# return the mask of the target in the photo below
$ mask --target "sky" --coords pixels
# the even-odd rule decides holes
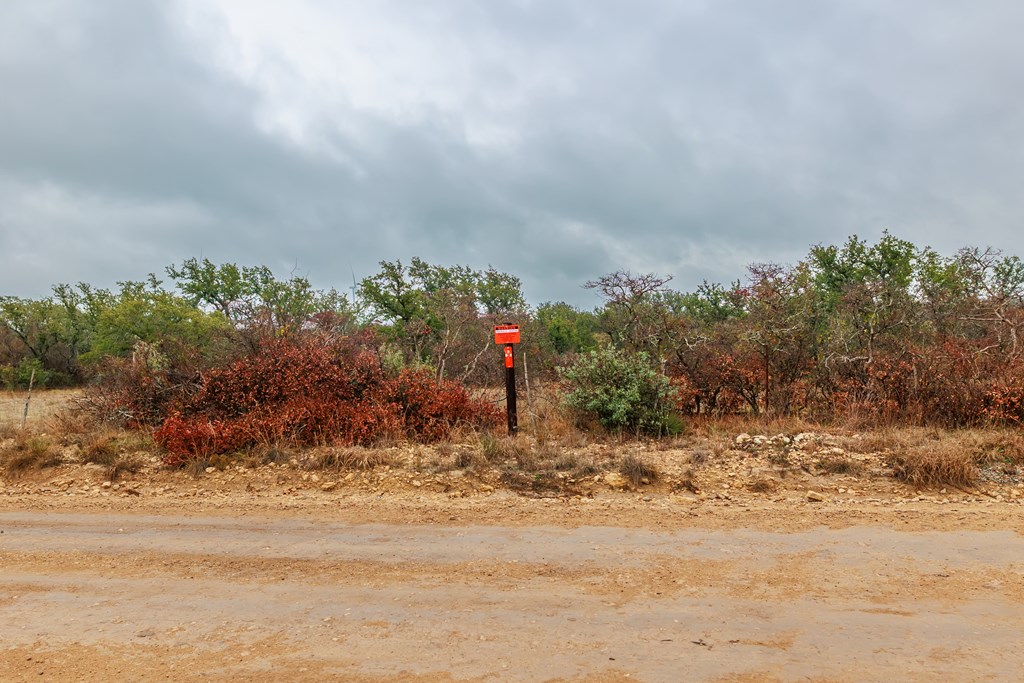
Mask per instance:
[[[597,302],[582,283],[618,269],[673,275],[676,289],[743,278],[750,262],[795,263],[815,244],[842,243],[852,233],[873,241],[885,231],[949,255],[962,246],[990,246],[1024,256],[1024,40],[1024,3],[1011,0],[744,0],[93,0],[4,0],[0,5],[0,295],[42,296],[53,283],[86,281],[101,286],[146,275],[193,256],[248,265],[260,264],[340,290],[377,271],[378,261],[420,257],[432,263],[496,268],[520,276],[529,302],[564,300],[586,307]]]

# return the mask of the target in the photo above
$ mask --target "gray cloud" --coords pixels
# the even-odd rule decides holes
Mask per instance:
[[[1019,254],[1024,160],[1018,150],[1024,126],[1024,49],[1018,42],[1024,10],[1011,2],[820,2],[557,2],[336,3],[285,10],[277,3],[223,1],[223,13],[197,9],[198,5],[132,1],[25,0],[0,6],[0,293],[38,295],[56,281],[135,279],[188,256],[270,265],[286,273],[296,264],[320,286],[348,286],[350,264],[359,276],[372,273],[378,260],[421,256],[432,261],[494,266],[523,276],[531,301],[561,298],[590,304],[581,282],[619,267],[675,273],[679,287],[740,277],[749,261],[798,260],[812,243],[840,241],[853,232],[873,238],[883,229],[948,252],[965,244],[991,244]]]

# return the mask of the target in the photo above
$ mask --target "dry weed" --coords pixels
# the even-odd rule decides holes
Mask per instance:
[[[625,457],[620,467],[619,472],[635,487],[645,483],[653,483],[659,479],[659,472],[655,467],[638,456],[630,454]]]
[[[0,464],[8,477],[18,476],[29,470],[37,470],[57,466],[62,463],[61,455],[57,446],[51,438],[45,435],[37,435],[19,431],[13,439],[0,453]]]
[[[978,470],[973,455],[953,440],[934,444],[920,445],[888,455],[887,464],[891,467],[896,478],[914,486],[923,488],[944,486],[965,487],[973,485],[977,478]]]
[[[777,486],[777,482],[771,478],[762,477],[751,482],[747,485],[747,489],[752,492],[759,493],[770,493],[776,490]]]
[[[315,469],[346,469],[369,470],[379,466],[394,464],[394,460],[391,454],[385,450],[355,446],[353,447],[316,449],[311,455],[310,461]]]
[[[849,457],[841,456],[830,456],[816,460],[815,464],[818,468],[828,474],[841,475],[859,475],[864,472],[864,467],[862,463]]]

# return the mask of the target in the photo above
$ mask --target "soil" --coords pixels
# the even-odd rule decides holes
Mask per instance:
[[[399,488],[382,494],[354,484],[329,490],[295,488],[301,473],[256,492],[257,470],[248,476],[215,472],[193,481],[172,473],[96,491],[65,478],[6,486],[0,504],[0,680],[679,681],[1021,680],[1024,661],[1016,642],[1024,621],[1024,508],[1017,502],[972,499],[950,503],[831,494],[819,503],[794,495],[778,500],[753,494],[726,499],[679,493],[605,492],[591,497],[531,498],[500,490],[453,497],[441,492]]]
[[[260,466],[229,464],[192,475],[151,464],[111,479],[109,467],[75,462],[0,479],[0,680],[121,681],[547,681],[1024,681],[1024,657],[1017,642],[1024,623],[1024,509],[1020,472],[1001,468],[975,489],[914,490],[892,479],[882,458],[828,444],[829,437],[806,436],[814,448],[736,449],[708,454],[638,445],[592,444],[578,451],[579,459],[601,463],[632,454],[658,466],[659,478],[633,486],[608,469],[563,480],[561,488],[511,487],[498,469],[454,470],[458,446],[433,455],[415,452],[372,470],[308,470],[299,458]],[[855,460],[855,473],[827,472],[815,466],[823,454]]]

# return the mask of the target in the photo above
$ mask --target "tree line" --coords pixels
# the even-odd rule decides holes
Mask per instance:
[[[383,366],[429,372],[437,379],[472,385],[492,384],[500,377],[501,357],[493,351],[492,325],[508,321],[521,323],[530,378],[564,379],[558,372],[600,352],[638,360],[671,384],[675,410],[684,414],[798,415],[818,419],[849,418],[957,425],[995,420],[1017,422],[1024,416],[1024,366],[1021,362],[1024,315],[1024,263],[991,248],[968,247],[948,256],[885,233],[874,244],[854,236],[839,245],[814,245],[797,264],[752,263],[744,276],[728,284],[705,282],[691,291],[674,290],[670,276],[618,271],[583,284],[601,297],[603,304],[589,311],[558,301],[529,306],[516,276],[495,270],[431,264],[415,257],[409,263],[384,261],[348,295],[315,287],[303,276],[278,277],[268,268],[190,259],[165,269],[165,277],[120,283],[116,289],[62,284],[40,299],[0,296],[0,384],[24,386],[34,371],[37,385],[71,385],[100,381],[106,368],[133,362],[189,373],[226,364],[283,340],[315,337],[358,338],[373,346]]]

